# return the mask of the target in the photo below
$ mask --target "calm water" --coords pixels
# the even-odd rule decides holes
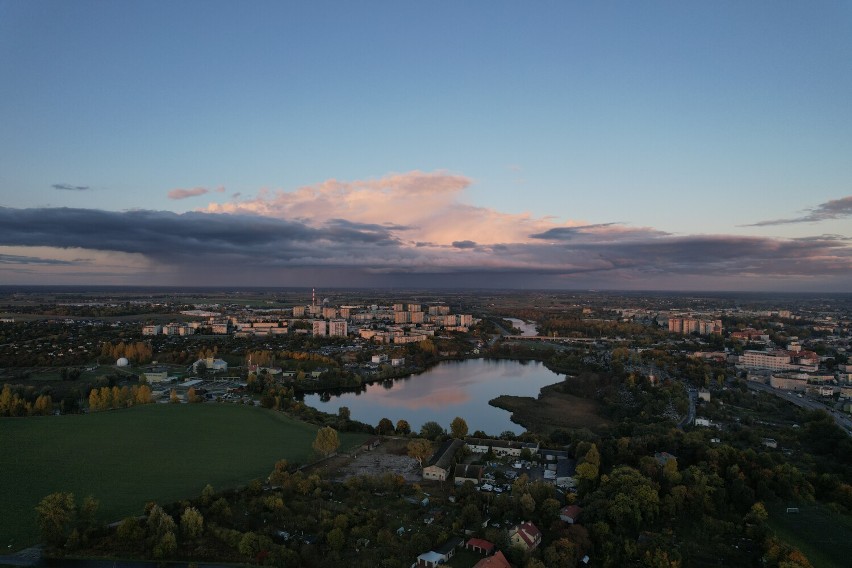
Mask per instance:
[[[535,322],[530,322],[528,323],[516,318],[504,318],[511,321],[514,327],[521,330],[521,335],[525,337],[534,337],[538,335]]]
[[[382,417],[389,418],[395,425],[397,420],[406,419],[415,431],[428,421],[436,421],[449,431],[450,422],[458,415],[466,420],[470,432],[480,430],[495,436],[507,430],[520,434],[525,429],[510,421],[510,412],[488,405],[488,401],[502,394],[537,397],[541,388],[562,381],[563,377],[549,370],[539,362],[524,362],[501,360],[472,359],[458,362],[443,362],[422,374],[395,381],[368,385],[365,391],[358,393],[341,393],[324,402],[317,394],[305,395],[304,403],[325,412],[336,414],[341,406],[349,407],[352,419],[376,426]]]

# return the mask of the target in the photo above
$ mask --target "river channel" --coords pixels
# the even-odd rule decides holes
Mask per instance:
[[[537,397],[542,387],[559,382],[565,378],[547,369],[541,362],[483,359],[442,362],[423,373],[405,378],[368,385],[364,391],[336,393],[331,395],[305,394],[304,403],[325,412],[336,414],[341,406],[349,407],[352,419],[376,426],[382,418],[389,418],[395,425],[398,419],[406,419],[415,431],[428,421],[435,421],[448,430],[451,422],[458,415],[466,420],[470,433],[480,429],[489,435],[496,436],[507,430],[519,434],[525,429],[511,421],[509,412],[489,405],[488,401],[502,394],[508,395]]]

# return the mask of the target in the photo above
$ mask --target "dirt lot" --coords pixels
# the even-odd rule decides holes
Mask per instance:
[[[383,440],[382,444],[374,450],[358,452],[356,457],[339,467],[334,475],[336,479],[343,480],[360,475],[381,475],[388,472],[398,474],[404,477],[407,482],[422,482],[422,470],[414,458],[408,457],[406,447],[409,440],[388,438]]]

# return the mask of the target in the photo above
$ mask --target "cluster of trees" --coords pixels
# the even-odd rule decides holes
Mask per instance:
[[[45,496],[35,508],[43,542],[57,552],[73,551],[88,544],[91,538],[98,532],[100,528],[96,521],[96,514],[99,507],[99,502],[91,496],[87,496],[78,507],[73,493],[59,492]]]
[[[122,341],[117,344],[109,342],[104,342],[101,346],[100,360],[110,362],[114,362],[118,359],[123,357],[137,364],[149,363],[152,359],[153,351],[150,343],[142,341],[127,343]]]
[[[148,404],[153,403],[152,392],[150,387],[146,384],[130,386],[124,386],[120,388],[116,386],[111,387],[92,388],[89,394],[89,411],[93,412],[121,408],[125,408],[140,404]]]
[[[38,394],[34,400],[30,400],[26,397],[21,395],[17,389],[13,391],[9,384],[4,384],[2,391],[0,391],[0,416],[9,416],[13,417],[43,415],[49,415],[53,413],[53,401],[51,395],[47,394]]]

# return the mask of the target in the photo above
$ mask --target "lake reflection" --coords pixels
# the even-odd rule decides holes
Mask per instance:
[[[561,381],[562,377],[546,368],[539,362],[524,362],[501,360],[472,359],[458,362],[443,362],[422,374],[390,382],[367,385],[366,391],[333,394],[329,397],[317,394],[305,395],[305,403],[324,412],[336,414],[341,406],[347,406],[352,414],[350,418],[376,426],[381,418],[389,418],[395,425],[397,420],[406,419],[415,431],[428,421],[436,421],[447,430],[453,418],[460,416],[466,420],[470,432],[481,430],[494,437],[507,429],[520,435],[525,429],[510,421],[510,413],[488,405],[488,401],[502,394],[537,397],[542,387]]]
[[[535,322],[526,322],[522,320],[515,318],[504,318],[513,323],[513,327],[517,328],[521,330],[521,335],[525,337],[534,337],[538,336],[537,325]]]

